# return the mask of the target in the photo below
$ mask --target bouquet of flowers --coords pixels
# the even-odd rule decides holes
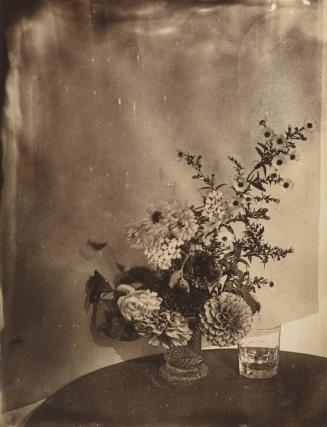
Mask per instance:
[[[88,301],[95,307],[102,301],[106,306],[105,319],[100,328],[103,333],[118,339],[131,340],[146,335],[150,344],[171,348],[186,345],[192,338],[194,331],[191,325],[195,319],[201,331],[212,344],[220,346],[234,345],[250,330],[254,312],[259,311],[260,305],[253,295],[259,287],[275,285],[268,278],[250,275],[251,262],[256,259],[265,264],[271,260],[280,260],[293,252],[292,248],[283,248],[269,244],[264,238],[265,230],[264,223],[270,219],[268,205],[280,201],[269,193],[277,185],[288,191],[294,184],[283,175],[285,165],[298,160],[297,142],[307,140],[306,133],[313,127],[312,122],[300,127],[289,126],[285,133],[276,133],[264,120],[260,121],[261,137],[255,148],[257,156],[252,168],[248,171],[235,157],[228,157],[235,171],[231,185],[217,183],[215,174],[207,175],[204,171],[201,155],[194,155],[178,150],[178,157],[186,162],[193,171],[193,179],[201,184],[199,190],[201,201],[198,206],[177,203],[161,202],[154,206],[149,206],[145,218],[127,225],[127,242],[131,248],[142,250],[147,262],[145,266],[136,266],[126,271],[120,264],[121,277],[117,283],[111,284],[96,271],[86,285]]]

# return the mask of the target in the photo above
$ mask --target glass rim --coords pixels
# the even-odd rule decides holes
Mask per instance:
[[[281,322],[279,321],[275,318],[271,316],[263,315],[259,314],[256,316],[254,316],[254,318],[250,331],[267,331],[271,330],[280,329],[281,327]],[[256,318],[267,319],[271,320],[271,321],[275,322],[275,326],[269,327],[255,327],[253,324]]]

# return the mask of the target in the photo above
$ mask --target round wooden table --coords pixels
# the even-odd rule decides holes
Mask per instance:
[[[327,358],[281,351],[278,377],[262,380],[247,379],[238,375],[238,356],[236,350],[208,350],[203,353],[210,370],[209,376],[191,385],[171,385],[159,376],[158,369],[163,362],[162,354],[128,361],[95,371],[74,381],[57,392],[43,403],[31,417],[27,423],[27,427],[66,427],[70,426],[109,427],[113,426],[154,427],[158,426],[173,427],[237,426],[242,427],[260,426],[265,427],[327,427]]]

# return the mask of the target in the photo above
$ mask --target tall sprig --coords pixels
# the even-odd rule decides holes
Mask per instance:
[[[245,229],[242,237],[236,240],[234,244],[234,249],[219,259],[221,271],[221,276],[226,276],[225,289],[232,288],[240,290],[243,286],[252,291],[257,287],[269,284],[271,286],[272,282],[262,278],[250,278],[249,272],[245,273],[238,267],[242,264],[248,266],[255,257],[265,265],[269,260],[280,260],[294,251],[291,247],[286,249],[264,242],[265,227],[260,222],[270,220],[268,207],[261,204],[277,203],[281,201],[266,191],[273,186],[282,185],[286,190],[290,183],[281,174],[281,167],[288,161],[296,158],[296,145],[298,141],[307,141],[306,132],[313,127],[312,123],[299,127],[288,126],[286,133],[276,134],[263,119],[259,123],[262,129],[262,140],[257,143],[255,147],[257,157],[252,168],[248,171],[237,158],[229,155],[229,160],[233,163],[234,173],[234,182],[231,186],[231,189],[239,200],[243,209],[236,214],[229,217],[229,219],[221,223],[220,227],[225,228],[233,232],[233,225],[238,222],[244,223]],[[202,157],[179,151],[178,156],[185,159],[186,163],[194,169],[196,173],[192,178],[203,181],[206,185],[200,188],[207,193],[216,190],[226,184],[216,185],[216,175],[206,175],[203,170]],[[207,250],[214,256],[218,255],[221,249],[219,244],[212,244]],[[201,219],[202,206],[195,209]]]

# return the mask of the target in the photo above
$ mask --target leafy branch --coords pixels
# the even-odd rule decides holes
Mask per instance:
[[[178,157],[180,158],[184,158],[187,164],[188,165],[192,167],[196,172],[197,173],[191,177],[196,180],[202,180],[212,191],[215,187],[215,174],[207,175],[203,172],[202,158],[201,154],[196,156],[188,153],[184,153],[183,151],[179,151],[178,153]]]

